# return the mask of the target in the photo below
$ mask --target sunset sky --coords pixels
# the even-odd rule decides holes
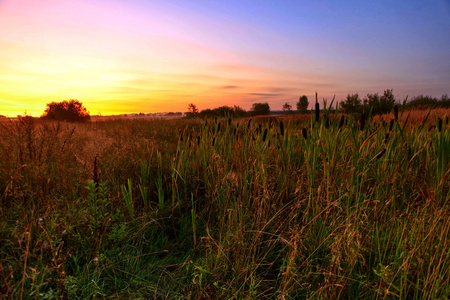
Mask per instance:
[[[238,105],[248,110],[254,102],[268,102],[272,110],[280,110],[286,101],[295,107],[300,95],[307,95],[312,106],[316,90],[320,100],[324,98],[342,100],[349,93],[358,93],[363,97],[368,93],[381,93],[386,89],[393,89],[398,100],[422,94],[437,97],[450,92],[450,0],[411,1],[353,1],[247,0],[208,1],[92,0],[0,0],[0,114],[12,117],[25,112],[34,116],[41,116],[48,102],[76,99],[82,102],[92,114],[111,114],[186,111],[189,103],[195,103],[200,109],[213,108],[224,105]]]

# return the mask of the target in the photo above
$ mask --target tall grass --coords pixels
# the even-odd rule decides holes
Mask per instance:
[[[1,291],[6,297],[42,298],[102,298],[106,297],[151,298],[216,298],[385,299],[444,299],[450,297],[450,243],[449,238],[450,160],[450,130],[447,123],[434,119],[436,129],[409,123],[408,112],[402,112],[398,117],[382,116],[387,120],[393,119],[392,127],[369,115],[359,119],[341,118],[330,104],[317,119],[314,114],[306,121],[273,118],[206,120],[110,121],[73,125],[50,123],[13,123],[2,126],[1,152],[8,154],[0,161],[2,190],[0,263]]]

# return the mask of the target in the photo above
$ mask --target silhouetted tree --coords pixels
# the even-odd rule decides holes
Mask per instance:
[[[54,102],[48,103],[45,111],[41,118],[60,121],[78,122],[82,122],[90,120],[90,116],[89,113],[82,103],[77,100],[72,99],[68,101],[66,100],[59,102]]]
[[[268,103],[266,102],[264,103],[255,103],[252,105],[251,114],[254,115],[269,115],[270,113],[270,107]]]
[[[199,111],[196,105],[192,103],[191,102],[188,106],[188,111],[187,115],[188,117],[192,117],[197,116]]]
[[[344,113],[350,114],[355,113],[359,113],[363,110],[362,109],[361,99],[360,99],[358,94],[351,94],[353,95],[348,94],[346,101],[340,102],[340,107]]]
[[[304,95],[300,97],[298,102],[297,103],[297,109],[299,113],[299,114],[303,114],[308,112],[309,103],[308,99],[306,95]]]
[[[292,105],[290,105],[287,101],[283,106],[283,112],[286,114],[291,114],[292,112]]]
[[[372,115],[383,114],[391,112],[395,103],[395,100],[392,88],[384,91],[383,95],[380,97],[378,93],[372,94],[367,94],[367,96],[364,100],[364,111],[367,112],[372,111]]]

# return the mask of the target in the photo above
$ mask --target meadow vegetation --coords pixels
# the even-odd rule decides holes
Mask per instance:
[[[108,120],[96,122],[68,123],[24,117],[0,124],[0,293],[5,298],[43,299],[132,298],[209,299],[448,299],[450,295],[450,141],[449,110],[407,111],[404,105],[395,117],[392,113],[375,116],[367,115],[355,117],[340,114],[330,108],[322,110],[317,120],[314,114],[301,116],[237,118],[184,118],[165,120]]]

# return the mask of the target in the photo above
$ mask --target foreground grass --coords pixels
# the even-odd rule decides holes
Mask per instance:
[[[3,295],[10,298],[223,298],[282,298],[445,299],[450,297],[450,188],[450,126],[429,114],[427,121],[411,125],[406,113],[396,121],[390,122],[391,116],[383,116],[387,123],[367,121],[362,131],[360,123],[351,119],[341,124],[340,117],[327,112],[320,122],[270,119],[238,120],[117,120],[74,125],[38,122],[25,118],[1,127],[0,183],[2,190],[0,217],[0,288]]]

